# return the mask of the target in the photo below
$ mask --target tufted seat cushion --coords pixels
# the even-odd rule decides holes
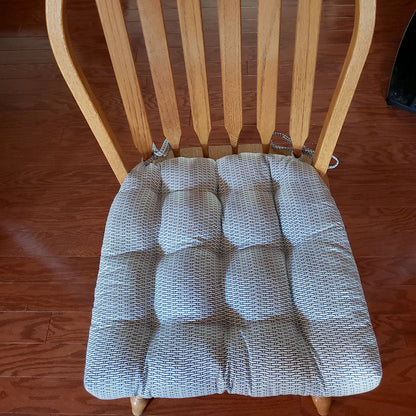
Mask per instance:
[[[127,176],[111,207],[105,232],[87,353],[85,384],[88,391],[99,398],[108,399],[133,396],[181,398],[226,392],[254,396],[289,394],[324,396],[342,396],[368,391],[380,384],[381,372],[378,351],[356,267],[339,212],[327,188],[314,168],[292,157],[260,154],[238,154],[217,160],[176,158],[156,163],[142,163]]]

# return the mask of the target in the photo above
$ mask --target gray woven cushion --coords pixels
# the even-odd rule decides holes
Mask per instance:
[[[219,160],[174,158],[159,163],[141,164],[128,175],[112,205],[105,232],[87,355],[85,386],[96,397],[108,399],[139,395],[143,397],[188,397],[226,392],[255,396],[290,394],[326,396],[348,395],[371,390],[379,384],[381,373],[378,351],[356,267],[339,212],[326,186],[312,167],[292,157],[257,154],[239,154],[225,157]]]

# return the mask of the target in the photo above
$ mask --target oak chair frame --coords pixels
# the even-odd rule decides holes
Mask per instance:
[[[240,150],[269,153],[270,142],[276,123],[277,93],[281,0],[258,0],[257,73],[257,127],[262,145],[237,145],[243,122],[241,55],[241,27],[240,0],[217,0],[224,113],[224,125],[228,133],[232,152],[236,153]],[[128,172],[118,140],[85,77],[72,50],[65,19],[65,0],[46,0],[46,17],[48,34],[53,52],[63,76],[118,180],[121,184]],[[355,18],[351,41],[318,141],[312,163],[321,176],[325,176],[370,47],[375,24],[376,0],[355,0]],[[119,0],[95,0],[134,144],[144,160],[152,155],[152,138],[121,7]],[[294,155],[299,157],[309,132],[322,0],[298,0],[298,4],[289,128]],[[137,0],[138,8],[164,135],[170,143],[174,156],[198,156],[198,148],[180,149],[181,127],[161,4],[159,0]],[[200,0],[177,0],[180,27],[194,131],[199,139],[203,156],[217,158],[231,152],[229,146],[208,147],[211,122],[204,48]],[[328,397],[312,397],[320,416],[328,414],[331,401]],[[140,416],[149,399],[131,398],[133,414]]]

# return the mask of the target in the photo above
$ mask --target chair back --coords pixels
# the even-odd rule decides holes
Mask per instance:
[[[127,170],[117,138],[90,87],[72,51],[65,20],[65,0],[46,0],[46,15],[48,32],[53,52],[64,78],[119,181],[124,181]],[[320,133],[312,163],[321,174],[325,175],[369,50],[374,29],[376,0],[355,0],[355,19],[350,45]],[[98,10],[114,71],[134,144],[145,160],[151,156],[153,142],[121,5],[119,0],[95,0]],[[299,156],[309,134],[320,25],[322,0],[298,0],[290,107],[289,130],[295,156]],[[175,155],[179,157],[182,132],[161,0],[137,0],[137,4],[163,131]],[[257,0],[257,62],[256,125],[260,136],[263,152],[269,152],[270,141],[276,125],[281,7],[281,0]],[[200,0],[176,0],[193,126],[205,157],[209,157],[210,149],[208,145],[211,128],[211,117]],[[224,122],[233,153],[237,153],[240,133],[243,126],[241,0],[217,0],[217,6],[221,67]]]

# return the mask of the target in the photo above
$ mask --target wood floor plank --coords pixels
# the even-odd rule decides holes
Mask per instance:
[[[0,312],[0,343],[22,343],[27,344],[38,343],[45,343],[51,318],[51,313],[19,312]]]
[[[19,79],[23,80],[32,79],[42,80],[53,79],[57,79],[61,80],[62,76],[57,66],[54,62],[44,63],[39,63],[25,62],[23,63],[9,63],[11,64],[0,63],[0,79],[10,79],[14,80]],[[112,80],[113,76],[106,67],[95,65],[91,65],[84,69],[84,71],[87,78],[96,77],[101,80],[103,79]]]
[[[0,344],[0,377],[29,377],[58,378],[82,380],[85,360],[85,346],[81,344],[44,344],[40,345],[36,344],[9,344]]]
[[[27,230],[21,231],[6,230],[6,235],[0,235],[0,252],[3,257],[59,257],[82,257],[84,256],[91,257],[100,255],[103,236],[103,230],[97,230],[92,226],[81,228],[81,227],[71,229],[64,232],[56,231],[47,232],[41,231],[36,231],[32,232]]]
[[[304,414],[301,403],[300,397],[286,396],[263,398],[256,398],[234,395],[225,394],[221,395],[217,395],[193,398],[189,399],[157,399],[150,402],[148,409],[148,413],[162,416],[175,414],[176,415],[185,414],[191,407],[193,415],[201,415],[220,414],[226,416],[234,416],[238,407],[238,414],[244,416],[250,416],[254,414],[260,416],[274,416],[282,412],[288,416]]]
[[[0,215],[7,219],[8,225],[7,230],[10,232],[27,231],[36,232],[44,231],[49,232],[65,232],[68,228],[68,223],[71,223],[82,231],[84,226],[89,226],[94,229],[100,230],[103,234],[107,215],[109,210],[109,206],[84,208],[75,207],[68,213],[63,212],[55,207],[45,204],[45,205],[14,208],[12,211],[9,207],[4,208],[0,208]]]
[[[17,50],[49,50],[50,46],[49,41],[47,36],[42,37],[36,36],[38,37],[22,37],[18,38],[14,37],[5,37],[1,36],[0,39],[0,50],[4,51]]]
[[[61,257],[52,256],[48,257],[1,257],[0,266],[1,283],[47,283],[60,282],[67,285],[76,285],[82,283],[95,284],[99,261],[99,256],[91,257]]]
[[[361,278],[367,285],[371,285],[379,287],[381,285],[416,285],[416,257],[378,257],[378,253],[373,253],[373,255],[368,257],[355,257]]]
[[[2,393],[0,396],[0,406],[1,412],[9,412],[14,415],[18,414],[39,415],[83,415],[92,414],[97,415],[101,414],[106,415],[125,415],[129,414],[130,408],[129,400],[124,399],[107,401],[103,401],[95,398],[86,392],[81,381],[77,379],[65,378],[58,377],[54,378],[50,377],[46,378],[20,377],[0,377],[0,390]]]
[[[377,255],[383,257],[411,257],[414,253],[414,247],[416,247],[416,227],[410,224],[416,224],[416,215],[414,207],[399,207],[395,206],[391,207],[362,206],[358,208],[355,206],[343,204],[341,208],[342,215],[353,249],[358,246],[360,255]],[[379,247],[378,241],[383,239],[387,242],[383,247]]]
[[[56,133],[50,133],[50,141],[45,136],[42,141],[36,141],[36,138],[29,142],[19,137],[16,133],[10,135],[6,132],[0,132],[4,140],[0,147],[0,160],[3,165],[7,163],[12,157],[17,163],[32,165],[55,166],[59,164],[66,165],[81,165],[86,169],[93,159],[95,165],[108,165],[103,154],[89,131],[84,128],[80,135],[84,140],[78,140],[66,141],[62,136],[64,128],[61,129],[56,129]],[[61,155],[67,153],[69,156],[75,147],[81,157],[69,157],[64,160],[60,161]],[[136,151],[136,164],[139,160],[139,156]]]
[[[2,191],[0,195],[0,206],[6,210],[23,209],[27,201],[31,201],[33,208],[36,209],[44,205],[52,206],[63,211],[70,211],[74,206],[81,210],[91,207],[103,207],[103,209],[108,211],[115,196],[119,189],[119,184],[114,176],[113,180],[106,185],[96,184],[85,186],[65,186],[66,197],[62,199],[62,186],[56,186],[52,184],[47,186],[35,186],[28,184],[16,186],[7,183],[1,187]]]
[[[372,319],[373,325],[379,345],[382,350],[386,349],[391,352],[392,348],[400,348],[401,350],[407,347],[412,349],[416,348],[416,316],[411,314],[394,313],[396,314],[372,314]]]
[[[5,128],[19,130],[25,130],[26,136],[30,138],[31,127],[36,126],[36,130],[41,131],[47,134],[50,129],[54,129],[62,127],[69,123],[79,123],[81,119],[81,115],[74,102],[68,104],[73,106],[71,111],[57,112],[52,108],[41,110],[35,110],[24,112],[16,112],[12,110],[4,110],[0,112],[0,124],[1,128]],[[68,94],[65,90],[64,94]]]
[[[366,297],[370,313],[394,314],[395,312],[399,312],[403,314],[416,314],[416,286],[412,285],[404,285],[396,286],[394,285],[378,287],[370,286],[364,282],[363,287]]]
[[[39,50],[35,57],[35,55],[32,50],[9,50],[5,51],[0,49],[0,63],[8,65],[12,64],[29,63],[53,63],[53,56],[51,50]]]
[[[32,311],[90,311],[92,307],[95,284],[82,283],[80,284],[72,284],[68,281],[64,282],[59,282],[57,278],[54,283],[0,283],[0,311],[21,311],[25,310]]]
[[[416,383],[416,348],[392,348],[390,349],[381,350],[381,357],[383,368],[383,377],[390,383],[399,384]]]
[[[374,139],[371,143],[367,142],[355,143],[347,142],[337,147],[336,156],[345,164],[349,166],[363,166],[371,161],[376,164],[386,166],[391,165],[392,167],[397,166],[405,166],[412,163],[408,153],[412,154],[416,154],[416,143],[410,143],[401,137],[396,138],[394,144],[386,150],[385,143],[391,143],[391,135],[383,133],[375,133],[376,128],[374,128]],[[414,126],[409,127],[409,131],[413,130]]]
[[[389,416],[391,415],[410,416],[414,415],[414,410],[416,407],[416,399],[414,393],[414,384],[396,384],[382,381],[381,385],[375,390],[365,394],[346,397],[335,399],[331,408],[331,415],[363,416],[370,415]]]
[[[385,205],[389,206],[393,203],[397,206],[416,206],[416,194],[413,192],[405,192],[397,183],[407,184],[409,180],[414,174],[413,170],[409,169],[403,170],[395,170],[393,173],[389,170],[384,170],[383,166],[373,165],[367,165],[365,173],[357,169],[351,171],[340,167],[338,171],[330,172],[331,190],[337,203],[340,207],[346,204],[357,203],[361,206],[360,202],[365,201],[367,205],[381,206]]]
[[[63,343],[67,344],[72,343],[86,343],[88,338],[88,333],[91,320],[91,312],[55,312],[51,315],[50,324],[46,339],[46,343]]]
[[[18,186],[22,185],[41,186],[81,186],[100,184],[104,186],[111,182],[113,175],[110,169],[110,172],[107,166],[93,165],[87,168],[81,167],[59,166],[25,166],[17,172],[13,170],[12,166],[8,166],[2,165],[3,176],[1,180],[10,185]]]

